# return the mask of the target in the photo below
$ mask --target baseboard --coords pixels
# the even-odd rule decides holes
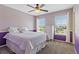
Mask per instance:
[[[53,39],[50,39],[50,41],[53,41]]]
[[[47,42],[52,41],[54,40],[52,39],[48,39],[50,40],[46,40]]]
[[[1,45],[0,47],[3,47],[7,45],[5,45]]]
[[[78,54],[75,48],[74,49],[75,53]]]
[[[65,43],[75,45],[71,42],[65,42]]]
[[[65,43],[75,45],[71,42],[68,42],[59,40],[55,40],[53,41],[64,42]]]

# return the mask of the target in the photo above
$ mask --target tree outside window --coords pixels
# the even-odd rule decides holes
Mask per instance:
[[[67,15],[62,15],[64,16],[55,16],[55,35],[66,35],[67,25]]]

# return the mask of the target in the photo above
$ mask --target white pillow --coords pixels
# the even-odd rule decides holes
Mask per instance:
[[[23,33],[28,31],[30,30],[26,27],[20,27],[19,30],[22,34]]]
[[[9,27],[8,31],[10,32],[19,33],[18,28],[16,27]]]

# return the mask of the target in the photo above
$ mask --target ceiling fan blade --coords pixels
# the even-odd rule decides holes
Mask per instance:
[[[31,11],[27,11],[30,12],[35,11],[33,10],[29,10]]]
[[[40,11],[43,11],[48,12],[48,10],[40,9]]]
[[[28,4],[26,5],[32,8],[36,8]]]
[[[39,6],[41,7],[40,8],[44,7],[46,5],[43,4]]]

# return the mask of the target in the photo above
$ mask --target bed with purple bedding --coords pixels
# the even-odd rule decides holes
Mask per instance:
[[[28,54],[35,53],[39,51],[40,50],[42,49],[40,48],[44,48],[46,44],[46,34],[45,33],[35,32],[26,32],[24,33],[7,33],[4,38],[8,39],[7,40],[6,45],[14,52],[18,54],[26,54],[24,53]]]

